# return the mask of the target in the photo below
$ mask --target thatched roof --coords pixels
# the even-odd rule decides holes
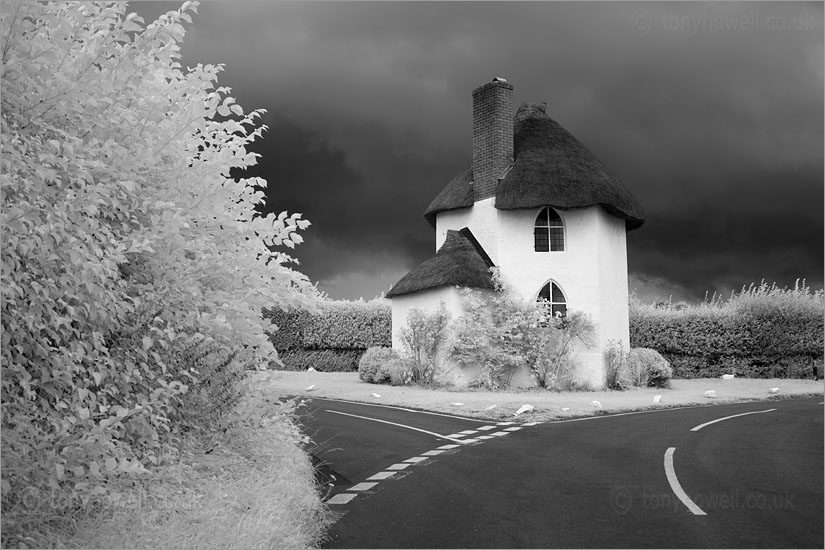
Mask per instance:
[[[549,206],[564,210],[600,205],[613,215],[625,219],[628,231],[642,225],[645,218],[641,208],[624,185],[578,140],[545,112],[545,103],[521,105],[514,118],[514,164],[500,183],[496,192],[495,207],[503,210]],[[472,205],[471,168],[457,177],[438,195],[425,212],[425,216],[431,225],[435,226],[435,216],[441,211],[467,207]]]
[[[445,242],[439,249],[436,254],[402,277],[387,293],[388,298],[437,287],[446,286],[459,286],[473,288],[494,289],[489,268],[493,266],[492,261],[469,230],[465,228],[460,231],[448,230]]]
[[[448,185],[438,194],[425,211],[425,217],[430,224],[435,228],[435,217],[438,212],[469,207],[473,205],[474,201],[474,196],[472,184],[474,174],[471,166],[452,179]]]

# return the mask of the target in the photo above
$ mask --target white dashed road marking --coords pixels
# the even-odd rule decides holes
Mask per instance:
[[[367,479],[367,481],[378,481],[388,479],[396,473],[395,471],[383,471],[375,474]]]
[[[667,478],[672,490],[687,508],[695,515],[706,515],[706,513],[697,506],[683,490],[676,476],[673,465],[673,455],[675,451],[675,447],[669,447],[665,453],[664,458],[664,466]]]
[[[393,422],[363,416],[340,412],[341,411],[326,410],[326,412],[372,421],[396,426],[420,432],[428,434],[438,438],[451,440],[456,441],[458,440],[452,436],[446,436],[411,426]]]
[[[351,493],[342,493],[335,495],[328,500],[326,504],[331,504],[335,505],[340,504],[345,504],[349,502],[357,496],[357,494]]]
[[[428,434],[437,438],[449,440],[453,442],[422,453],[421,456],[415,456],[398,463],[390,465],[386,469],[366,478],[366,482],[359,483],[348,489],[355,492],[336,494],[326,502],[331,505],[346,504],[356,497],[359,492],[367,491],[374,488],[380,481],[392,478],[398,472],[412,466],[444,453],[449,450],[458,448],[462,445],[482,442],[483,440],[494,439],[522,429],[522,426],[513,426],[513,422],[499,422],[493,425],[484,425],[475,430],[465,430],[454,434],[444,435],[407,425],[374,418],[331,410],[325,410],[329,413],[352,417],[387,424]],[[481,435],[474,438],[464,438],[478,433],[480,431],[489,431],[487,435]],[[398,407],[382,406],[388,408],[395,408],[401,410],[408,410]],[[523,426],[528,426],[537,425],[536,421]],[[507,428],[500,428],[503,426],[511,426]],[[500,431],[489,432],[496,429]],[[413,412],[424,412],[422,411],[409,411]]]
[[[748,415],[757,414],[775,411],[777,409],[767,409],[769,410],[755,411],[749,412],[728,416],[716,419],[699,425],[694,427],[689,431],[698,431],[703,428],[709,425],[729,419]]]

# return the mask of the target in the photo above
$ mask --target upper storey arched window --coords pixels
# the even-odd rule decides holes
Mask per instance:
[[[534,229],[534,244],[536,252],[555,251],[564,251],[564,225],[562,220],[558,213],[553,209],[549,207],[545,207],[539,213],[536,219]]]

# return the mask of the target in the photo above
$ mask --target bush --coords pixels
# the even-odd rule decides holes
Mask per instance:
[[[320,309],[319,313],[308,316],[302,328],[301,346],[310,349],[365,349],[375,346],[391,346],[391,307],[388,299],[376,299],[367,302],[361,301],[323,301],[319,303]]]
[[[389,364],[389,372],[390,384],[393,386],[411,385],[413,378],[412,369],[410,363],[402,359],[399,361],[394,361]]]
[[[307,325],[307,320],[311,314],[308,310],[302,309],[297,309],[285,310],[274,308],[264,308],[262,311],[263,316],[271,321],[278,328],[267,333],[273,346],[279,353],[291,351],[303,348],[303,327]]]
[[[311,367],[320,372],[357,372],[360,359],[364,353],[364,350],[352,349],[322,349],[318,350],[304,349],[298,349],[279,354],[282,365],[272,364],[270,366],[277,369],[291,371],[305,371]]]
[[[669,387],[672,376],[672,370],[668,362],[661,354],[654,350],[646,348],[631,348],[628,354],[627,362],[629,375],[634,385],[643,387],[645,386],[663,388]]]
[[[501,282],[498,273],[494,271],[493,276],[497,291],[491,295],[468,290],[462,294],[462,305],[465,313],[454,324],[455,337],[451,349],[452,356],[463,365],[480,365],[481,372],[477,380],[471,382],[471,386],[493,389],[509,385],[513,373],[520,367],[527,367],[542,388],[568,390],[575,387],[574,347],[577,341],[589,346],[593,344],[594,326],[589,316],[580,312],[569,312],[565,318],[548,318],[545,310],[534,303],[525,303]]]
[[[241,382],[250,371],[248,363],[240,349],[230,350],[208,342],[200,342],[178,354],[179,368],[191,372],[192,376],[188,392],[180,396],[179,419],[185,429],[201,431],[217,430],[224,431],[228,417],[242,398]]]
[[[365,382],[381,384],[386,383],[391,383],[394,369],[396,373],[396,381],[404,378],[398,374],[403,370],[404,362],[394,349],[385,347],[371,347],[366,350],[360,361],[358,366],[359,378]]]
[[[605,363],[606,367],[606,385],[608,389],[615,390],[624,390],[627,386],[632,385],[630,378],[628,375],[627,355],[621,342],[610,341],[604,352]]]
[[[264,316],[279,328],[269,333],[269,340],[278,352],[282,365],[272,362],[270,367],[288,370],[305,370],[311,367],[324,372],[350,372],[358,370],[359,360],[367,348],[375,346],[391,346],[391,312],[388,300],[376,299],[368,302],[358,301],[334,301],[318,300],[311,306],[315,309],[264,309]]]
[[[526,344],[541,342],[538,355],[534,361],[530,361],[531,351],[527,352],[528,364],[541,387],[566,391],[573,391],[582,385],[575,380],[575,362],[573,353],[575,341],[581,342],[590,347],[594,343],[595,327],[590,317],[582,312],[570,311],[566,317],[553,319],[547,326],[538,325],[530,330],[526,339]]]
[[[432,383],[443,365],[439,364],[439,353],[446,336],[447,325],[449,320],[449,314],[443,301],[437,311],[428,312],[420,308],[412,308],[407,316],[406,324],[400,331],[401,341],[410,360],[412,379],[414,383],[427,384]]]
[[[288,268],[290,256],[268,248],[293,247],[303,241],[299,233],[310,224],[298,214],[255,212],[267,181],[229,175],[254,165],[257,156],[246,149],[266,129],[257,123],[262,111],[244,112],[224,87],[217,87],[218,66],[201,64],[184,70],[179,63],[181,40],[197,4],[187,3],[144,29],[140,19],[126,14],[126,3],[4,2],[0,14],[0,33],[3,37],[3,92],[0,98],[0,148],[3,152],[0,234],[3,248],[0,276],[0,383],[2,394],[1,547],[48,545],[40,537],[58,523],[72,528],[75,514],[90,503],[118,503],[117,483],[136,486],[152,471],[179,458],[181,435],[191,429],[215,430],[239,396],[236,384],[248,362],[258,364],[273,351],[260,310],[261,299],[281,305],[302,303],[313,288],[305,276]]]
[[[361,301],[342,301],[316,300],[312,309],[296,309],[286,310],[274,308],[264,310],[264,316],[275,324],[279,329],[269,333],[269,338],[276,350],[280,352],[298,349],[355,349],[364,350],[373,346],[391,346],[391,309],[388,299],[376,299],[367,302]]]
[[[822,291],[811,291],[802,281],[792,289],[782,289],[764,283],[746,288],[726,301],[714,297],[697,306],[678,307],[668,304],[646,305],[631,301],[630,311],[630,337],[632,346],[650,348],[658,351],[672,364],[675,376],[684,378],[713,377],[728,373],[743,377],[814,377],[822,371],[825,301]]]
[[[650,371],[649,366],[657,360],[653,355],[664,360],[658,352],[645,348],[631,348],[627,356],[626,365],[625,378],[630,385],[638,387],[647,387],[650,380]]]

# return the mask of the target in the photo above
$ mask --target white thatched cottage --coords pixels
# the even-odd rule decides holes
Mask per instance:
[[[425,218],[436,229],[436,254],[399,280],[386,295],[392,299],[393,347],[400,346],[398,335],[412,306],[435,310],[443,300],[455,318],[461,314],[459,288],[493,289],[489,266],[497,265],[502,276],[527,300],[548,299],[554,312],[565,314],[568,308],[588,313],[597,325],[597,345],[579,352],[580,379],[600,388],[605,382],[603,351],[609,341],[619,341],[629,350],[626,232],[643,224],[643,211],[625,187],[584,145],[545,113],[545,104],[522,104],[513,118],[511,85],[499,77],[473,91],[473,165],[457,176],[437,195],[425,212]]]

